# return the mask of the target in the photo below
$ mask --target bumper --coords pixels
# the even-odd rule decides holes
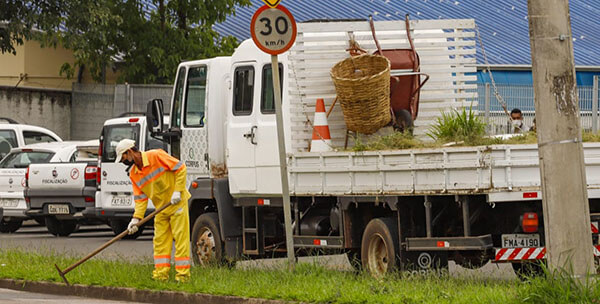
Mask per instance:
[[[3,213],[2,217],[9,218],[22,219],[26,219],[30,217],[27,215],[26,214],[26,209],[19,209],[7,208],[3,208]]]
[[[497,248],[495,256],[493,262],[497,263],[508,262],[514,262],[545,259],[546,251],[546,247],[526,247],[522,248]],[[595,257],[600,257],[600,245],[593,245],[593,252]]]
[[[95,216],[96,218],[105,219],[124,219],[129,220],[133,216],[134,210],[111,209],[95,208],[94,207]],[[150,209],[149,207],[146,211],[145,216],[149,215],[150,213],[154,211],[154,209]]]

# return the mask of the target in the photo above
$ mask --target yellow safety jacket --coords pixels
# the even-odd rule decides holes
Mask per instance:
[[[187,170],[185,164],[177,159],[171,156],[161,149],[142,152],[143,167],[140,171],[135,164],[130,171],[130,178],[132,182],[135,202],[135,211],[133,217],[140,219],[144,217],[147,207],[148,199],[151,199],[154,205],[157,209],[165,204],[169,204],[174,191],[181,191],[181,200],[186,201],[192,196],[186,188],[186,176]],[[171,213],[176,206],[176,204],[164,210],[164,213]]]

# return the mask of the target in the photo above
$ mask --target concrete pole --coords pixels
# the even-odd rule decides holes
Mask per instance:
[[[279,69],[278,59],[277,55],[272,55],[271,60],[274,99],[276,114],[276,118],[278,142],[280,167],[282,190],[284,219],[286,242],[286,246],[289,270],[293,270],[295,267],[295,255],[293,239],[293,232],[291,220],[291,207],[287,165],[287,157],[283,124],[281,100],[281,93]]]
[[[536,117],[543,205],[543,211],[547,256],[550,269],[564,269],[576,277],[582,278],[593,270],[593,253],[590,222],[589,205],[587,196],[586,175],[584,163],[575,74],[573,51],[568,0],[528,0],[529,29],[535,98]]]

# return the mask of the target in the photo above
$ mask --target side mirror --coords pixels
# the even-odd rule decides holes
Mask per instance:
[[[163,114],[164,112],[163,107],[163,103],[162,99],[154,99],[149,101],[147,105],[146,117],[147,121],[147,125],[148,131],[153,135],[161,134],[164,129]]]

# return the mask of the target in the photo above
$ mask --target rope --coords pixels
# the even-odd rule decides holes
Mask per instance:
[[[496,99],[499,102],[503,109],[505,113],[510,119],[512,122],[512,118],[510,115],[509,111],[508,111],[506,103],[498,91],[491,69],[485,50],[483,42],[477,25],[475,25],[475,29],[478,40],[482,50],[482,53],[486,67],[487,72],[489,75],[492,85]]]

